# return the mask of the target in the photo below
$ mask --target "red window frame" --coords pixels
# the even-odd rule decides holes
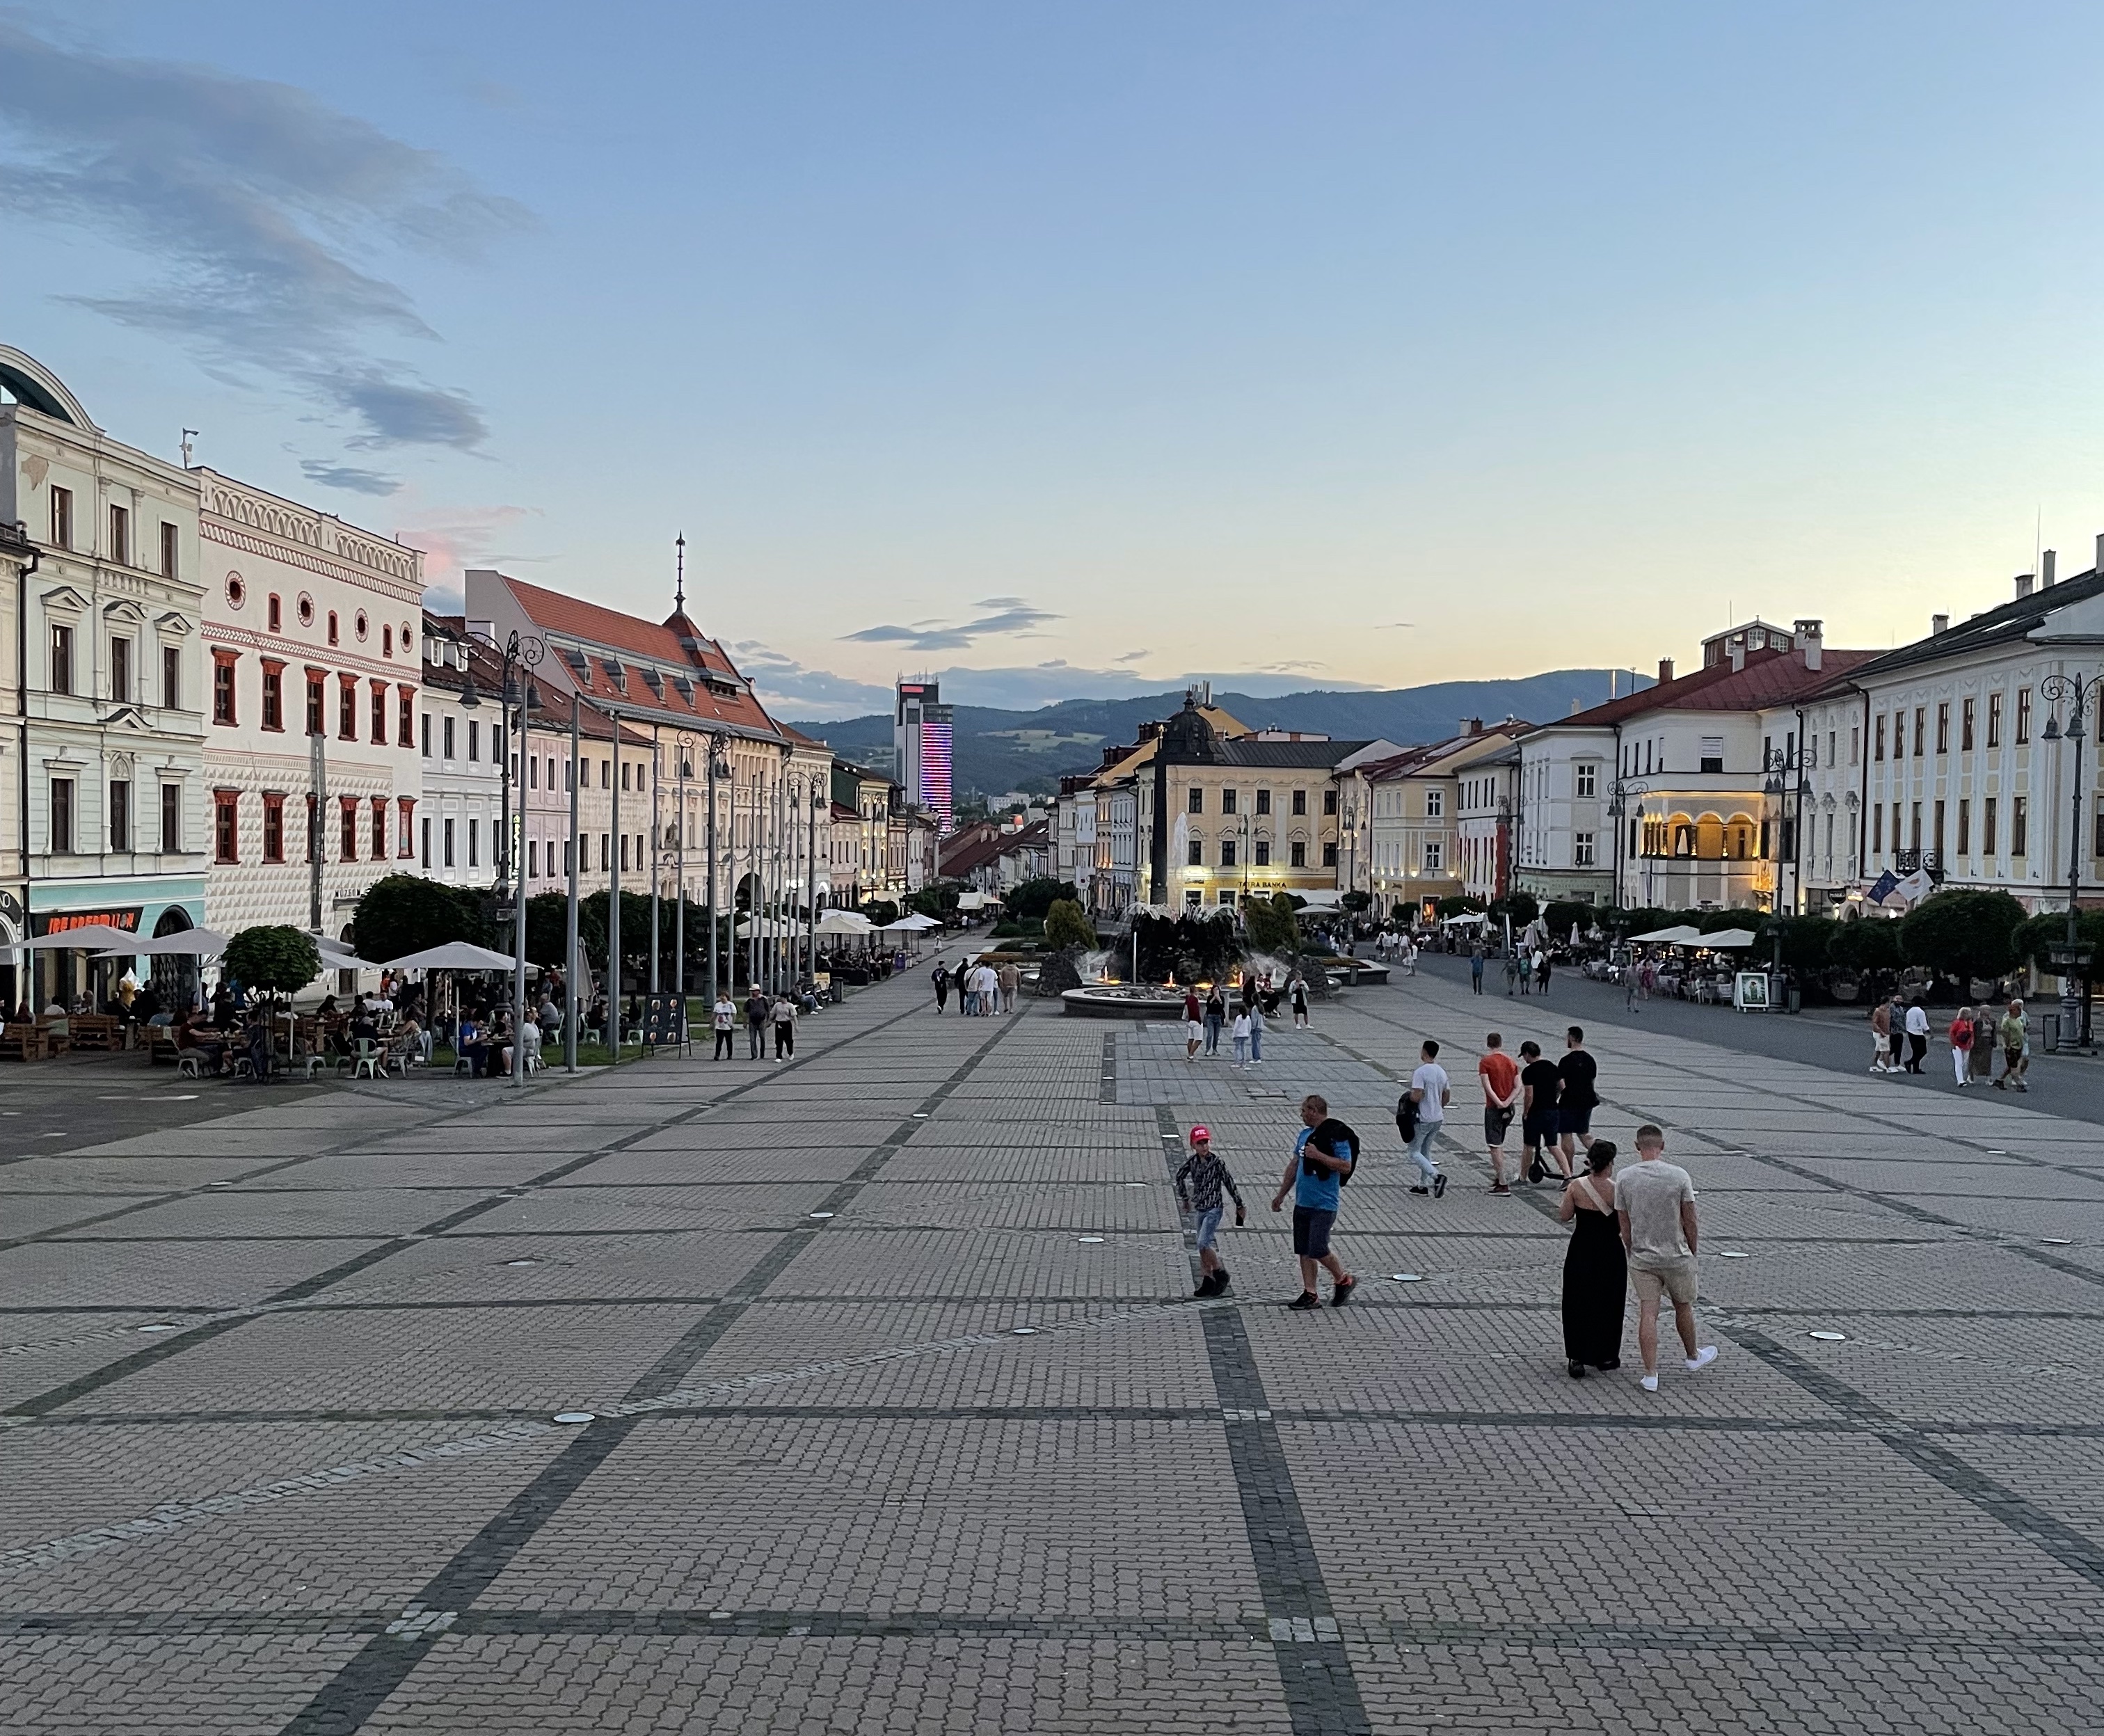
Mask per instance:
[[[262,859],[265,863],[281,864],[285,860],[283,829],[285,793],[266,792],[261,797],[263,806]]]
[[[260,659],[262,671],[261,730],[281,733],[283,729],[283,672],[286,666],[283,660],[265,658]]]
[[[214,667],[212,698],[212,721],[216,726],[235,726],[238,722],[238,685],[236,676],[238,653],[213,648]]]
[[[221,864],[238,864],[240,791],[225,788],[215,789],[214,841],[214,861]]]

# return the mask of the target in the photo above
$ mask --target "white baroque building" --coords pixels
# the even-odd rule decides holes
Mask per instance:
[[[97,922],[148,936],[197,926],[207,913],[204,853],[208,823],[199,716],[203,693],[198,480],[183,468],[117,442],[100,430],[58,377],[22,352],[0,348],[0,523],[23,525],[22,543],[7,558],[20,601],[7,661],[21,660],[13,727],[0,755],[19,877],[0,900],[0,944]],[[7,984],[11,1002],[105,998],[126,963],[64,950],[6,956],[16,963]],[[172,987],[184,973],[171,961],[158,974]]]

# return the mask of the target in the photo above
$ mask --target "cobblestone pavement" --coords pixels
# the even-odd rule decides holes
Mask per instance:
[[[1430,975],[1317,1006],[1312,1031],[1271,1030],[1260,1069],[1184,1062],[1174,1032],[1054,1017],[937,1018],[910,981],[871,989],[809,1024],[793,1064],[671,1061],[530,1089],[276,1087],[202,1123],[0,1149],[0,1699],[10,1732],[1195,1732],[2094,1730],[2104,1671],[2104,1134],[2021,1101],[1930,1093],[1643,1029],[1601,1029],[1604,1137],[1657,1118],[1701,1193],[1704,1314],[1722,1358],[1646,1395],[1623,1373],[1568,1380],[1556,1319],[1562,1240],[1544,1190],[1488,1197],[1471,1065],[1487,1015],[1518,1040],[1560,1038],[1562,1007],[1485,1002]],[[1265,1209],[1308,1088],[1368,1136],[1370,1162],[1348,1191],[1336,1245],[1363,1281],[1353,1307],[1299,1316],[1284,1222]],[[1168,1176],[1188,1127],[1202,1117],[1240,1180],[1251,1225],[1226,1237],[1232,1296],[1200,1305]],[[1410,1195],[1391,1116],[1398,1073],[1424,1033],[1447,1043],[1458,1082],[1444,1199]]]

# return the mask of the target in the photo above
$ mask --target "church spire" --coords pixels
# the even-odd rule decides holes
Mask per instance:
[[[676,552],[675,581],[675,614],[684,614],[684,538],[682,532],[675,539]]]

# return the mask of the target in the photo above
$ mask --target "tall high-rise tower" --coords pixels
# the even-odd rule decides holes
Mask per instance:
[[[896,685],[894,712],[894,775],[907,801],[936,814],[941,832],[952,830],[952,708],[940,703],[938,682],[900,681]]]

